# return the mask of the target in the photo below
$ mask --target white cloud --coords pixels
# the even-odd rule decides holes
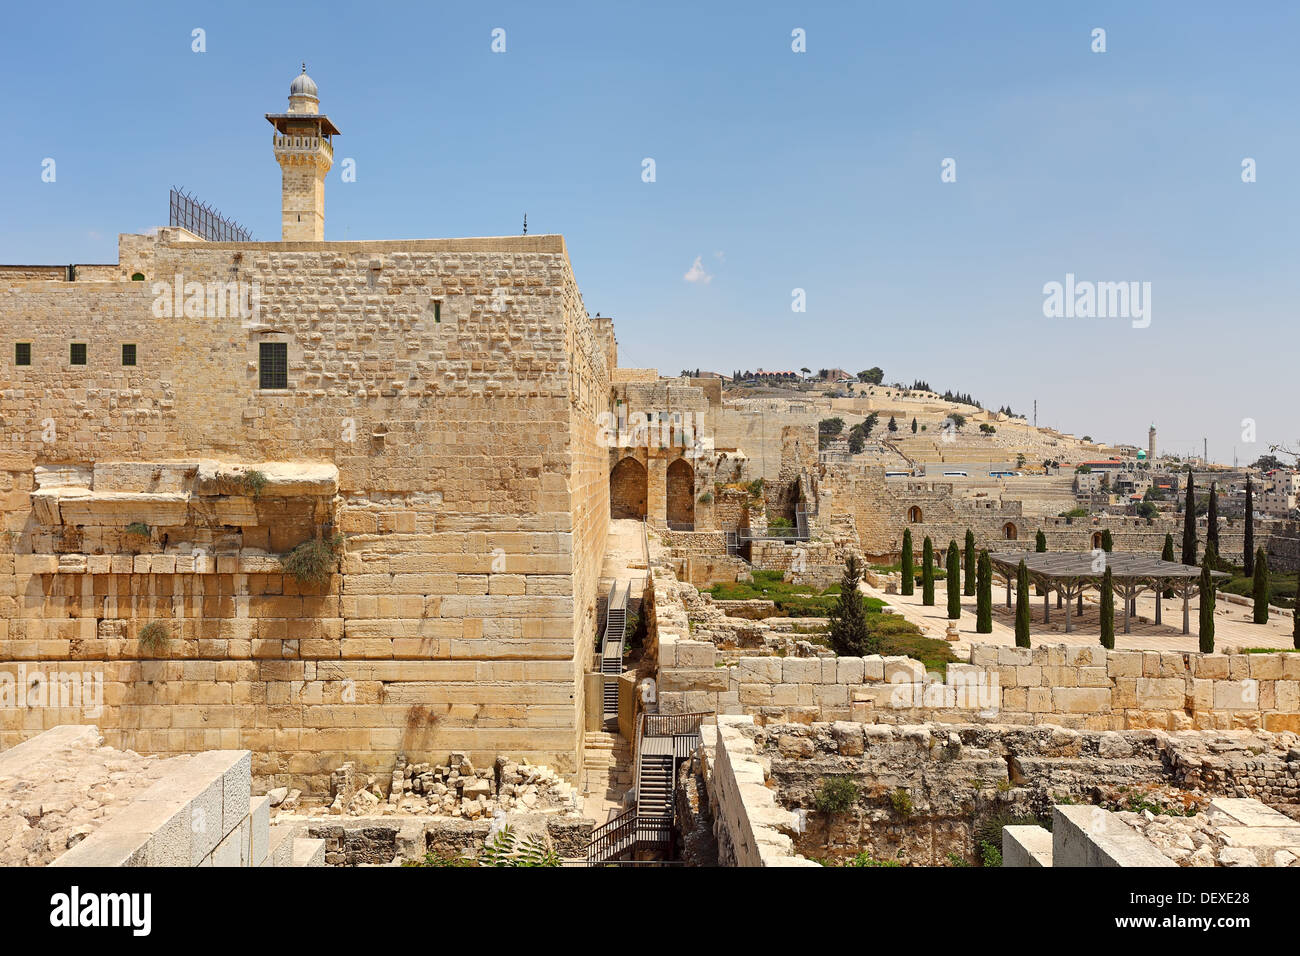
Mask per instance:
[[[706,283],[710,282],[713,276],[706,272],[702,264],[702,256],[697,256],[689,270],[685,273],[683,277],[685,281],[693,283]]]

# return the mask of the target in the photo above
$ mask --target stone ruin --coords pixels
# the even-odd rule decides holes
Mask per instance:
[[[490,767],[475,767],[466,753],[452,752],[446,764],[410,763],[405,755],[399,755],[386,791],[377,775],[361,775],[350,761],[331,773],[332,803],[308,811],[312,816],[325,814],[357,816],[398,814],[473,819],[492,818],[501,811],[577,815],[581,809],[579,795],[570,783],[549,767],[499,756]],[[296,810],[296,801],[290,801],[284,810]]]

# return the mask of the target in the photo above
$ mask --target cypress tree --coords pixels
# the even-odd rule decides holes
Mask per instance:
[[[961,582],[959,549],[955,540],[950,542],[947,552],[946,572],[947,576],[947,616],[949,620],[956,620],[960,618],[961,612]]]
[[[923,606],[935,606],[934,587],[933,546],[930,537],[926,536],[923,542],[922,577]]]
[[[1186,499],[1184,509],[1184,523],[1181,561],[1186,566],[1196,566],[1197,542],[1195,523],[1196,515],[1194,488],[1194,477],[1189,467],[1187,475]]]
[[[986,550],[981,550],[979,556],[977,564],[977,633],[992,633],[992,599],[991,595],[992,579],[991,564]]]
[[[1110,529],[1104,529],[1102,533],[1101,544],[1101,548],[1104,552],[1109,553],[1113,551],[1113,538]]]
[[[1173,562],[1175,558],[1173,541],[1171,533],[1167,533],[1161,556],[1163,561]],[[1166,588],[1162,597],[1171,598],[1175,596],[1172,588]]]
[[[912,595],[914,591],[914,577],[912,537],[910,529],[904,529],[901,562],[901,572],[902,576],[901,593],[905,595]]]
[[[1300,650],[1300,593],[1298,593],[1293,606],[1293,645],[1295,649]]]
[[[1254,624],[1266,624],[1268,620],[1269,579],[1266,555],[1264,549],[1260,547],[1255,556],[1255,566],[1253,574],[1253,596],[1254,600],[1253,615]]]
[[[974,596],[976,592],[976,552],[975,539],[972,530],[967,529],[964,544],[964,594],[968,596]]]
[[[1214,625],[1215,585],[1211,573],[1211,564],[1207,561],[1201,568],[1199,604],[1199,648],[1202,653],[1214,653]]]
[[[911,430],[913,434],[917,433],[918,427],[917,419],[914,417],[911,424]]]
[[[1206,543],[1207,551],[1212,546],[1217,556],[1219,551],[1218,517],[1217,506],[1217,483],[1212,482],[1210,488],[1207,515],[1207,534]]]
[[[1016,585],[1015,624],[1015,641],[1017,647],[1030,647],[1030,613],[1029,576],[1025,562],[1022,558],[1018,565]]]
[[[1253,566],[1254,554],[1253,511],[1253,489],[1251,477],[1248,475],[1247,479],[1245,497],[1245,520],[1243,558],[1243,571],[1246,576],[1252,576],[1254,572]]]
[[[1107,565],[1102,579],[1100,601],[1100,642],[1106,649],[1114,649],[1115,644],[1114,627],[1114,598],[1112,569]]]
[[[1045,533],[1041,528],[1037,531],[1035,543],[1035,551],[1039,553],[1045,553],[1047,550],[1047,543]]]
[[[861,576],[855,556],[849,555],[846,561],[839,594],[836,604],[829,614],[830,624],[828,636],[832,647],[838,656],[863,656],[871,654],[871,637],[867,626],[865,602],[858,586]]]

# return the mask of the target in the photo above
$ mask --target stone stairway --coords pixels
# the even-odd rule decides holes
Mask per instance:
[[[584,738],[585,765],[582,789],[588,800],[597,799],[612,804],[620,803],[625,793],[634,785],[634,774],[630,743],[619,734],[605,731],[588,731]]]

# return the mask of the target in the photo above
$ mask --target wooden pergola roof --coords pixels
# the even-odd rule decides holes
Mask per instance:
[[[1068,581],[1101,581],[1106,568],[1110,569],[1114,582],[1175,582],[1200,578],[1201,568],[1168,561],[1145,554],[1129,552],[1106,553],[1105,563],[1100,571],[1095,569],[1096,559],[1093,551],[1073,552],[998,552],[989,554],[991,564],[1001,573],[1015,575],[1022,559],[1033,583],[1053,584]],[[1225,572],[1211,571],[1211,576],[1217,578],[1229,577]]]

